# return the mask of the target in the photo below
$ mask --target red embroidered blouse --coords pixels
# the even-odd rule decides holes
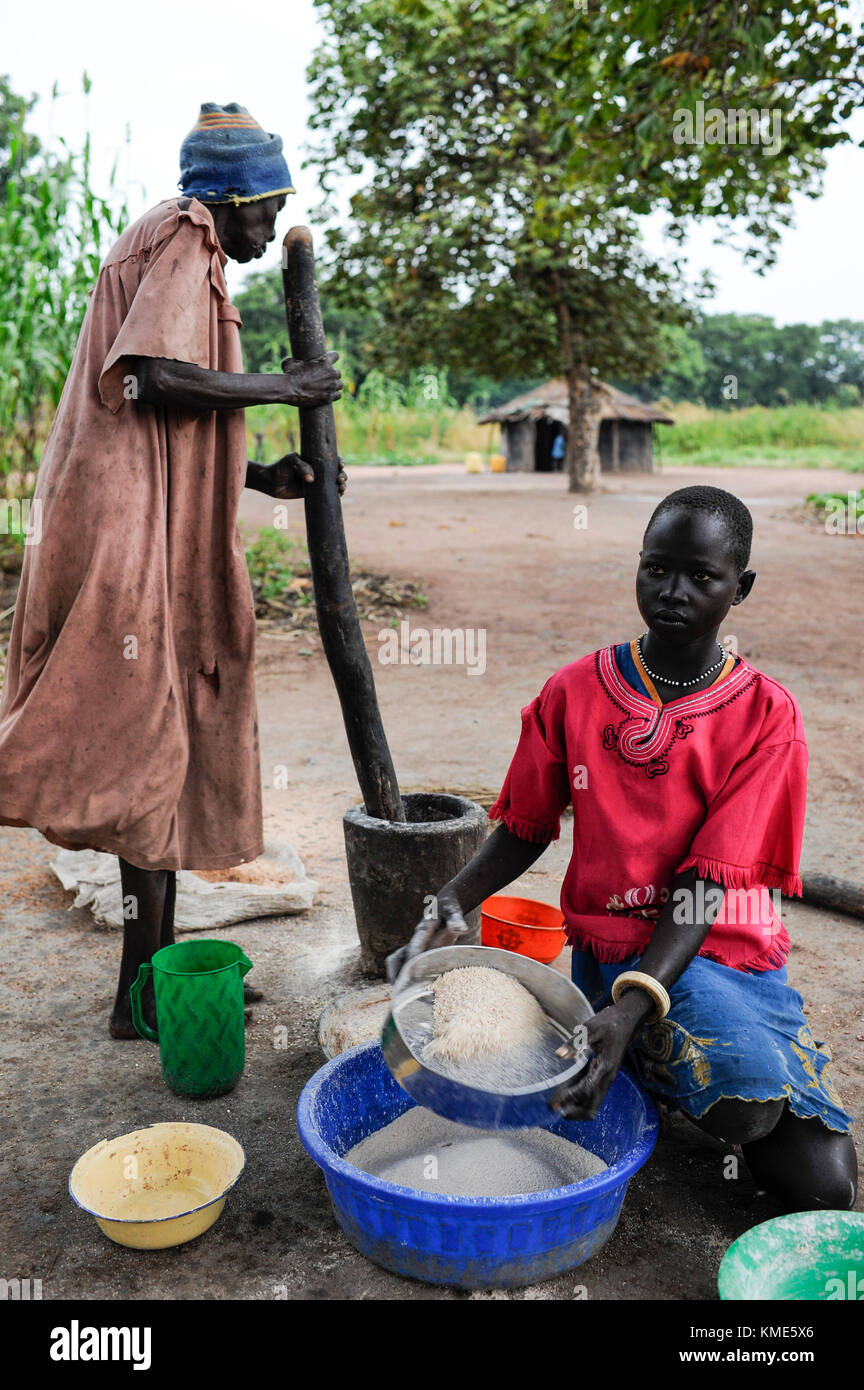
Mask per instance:
[[[783,964],[790,944],[769,890],[801,895],[798,867],[805,812],[807,752],[800,711],[790,692],[742,659],[733,667],[731,657],[713,686],[662,704],[632,644],[631,649],[650,696],[640,694],[623,679],[611,646],[572,663],[555,673],[523,712],[521,736],[500,795],[488,814],[520,837],[542,843],[559,837],[561,811],[573,801],[573,853],[562,885],[561,904],[569,941],[605,962],[622,960],[647,945],[674,876],[691,867],[727,888],[721,910],[699,953],[737,969],[761,970]]]

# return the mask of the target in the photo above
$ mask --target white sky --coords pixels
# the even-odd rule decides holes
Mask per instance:
[[[311,173],[300,168],[308,112],[305,69],[320,34],[311,0],[261,0],[247,9],[218,0],[194,6],[187,0],[150,0],[146,6],[95,0],[34,0],[6,9],[0,70],[9,74],[14,91],[41,96],[29,123],[40,136],[59,135],[78,148],[88,127],[93,137],[97,192],[116,157],[133,216],[177,191],[179,144],[195,121],[201,101],[240,102],[266,129],[282,135],[297,195],[289,198],[277,229],[279,237],[295,222],[307,222],[317,197]],[[712,244],[709,225],[698,228],[689,245],[691,270],[710,266],[719,285],[716,297],[704,305],[709,312],[765,312],[781,323],[839,318],[864,319],[864,295],[859,265],[864,209],[864,151],[847,145],[831,153],[821,199],[795,199],[796,226],[784,236],[777,265],[761,278],[745,267],[739,255]],[[278,241],[255,269],[278,264]],[[81,93],[81,74],[86,70],[94,85],[87,99]],[[244,274],[234,265],[230,272],[236,289]],[[51,91],[56,79],[61,95],[52,108]],[[852,127],[864,137],[864,115]],[[649,236],[652,252],[660,248],[655,232]]]

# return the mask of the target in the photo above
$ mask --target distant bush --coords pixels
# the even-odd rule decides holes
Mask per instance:
[[[759,461],[803,467],[841,467],[853,470],[864,468],[864,407],[843,408],[836,406],[793,405],[770,408],[755,406],[736,411],[714,410],[689,404],[668,407],[677,424],[671,428],[658,427],[657,434],[661,456],[669,462],[744,465]]]
[[[295,578],[298,567],[308,564],[308,554],[305,544],[288,537],[281,531],[273,527],[262,527],[253,540],[245,546],[247,565],[254,589],[268,600],[278,598]]]
[[[846,493],[834,492],[810,493],[805,500],[813,509],[824,516],[830,516],[836,520],[843,516],[843,529],[855,530],[858,525],[858,518],[864,517],[864,492],[856,489]]]

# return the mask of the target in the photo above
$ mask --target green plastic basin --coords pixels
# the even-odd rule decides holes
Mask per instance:
[[[747,1231],[729,1247],[721,1262],[718,1274],[720,1300],[825,1300],[864,1301],[864,1214],[846,1211],[824,1210],[792,1214],[764,1222]]]

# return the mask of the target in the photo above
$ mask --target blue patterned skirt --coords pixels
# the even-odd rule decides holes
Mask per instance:
[[[848,1133],[853,1123],[832,1083],[829,1046],[814,1039],[803,1011],[803,997],[788,984],[785,966],[760,972],[739,971],[697,955],[670,990],[671,1008],[666,1018],[638,1032],[628,1051],[628,1060],[646,1089],[698,1119],[722,1097],[761,1101],[786,1098],[793,1113],[802,1118],[819,1118],[829,1129]],[[618,973],[638,965],[638,954],[625,962],[599,963],[589,950],[572,951],[572,978],[596,1010],[611,1002],[611,986]]]

